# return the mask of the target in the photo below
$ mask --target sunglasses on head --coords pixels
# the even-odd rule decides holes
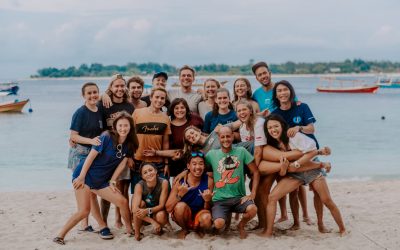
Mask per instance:
[[[203,157],[204,157],[204,153],[200,152],[191,152],[191,156],[194,157],[198,157],[196,156]]]

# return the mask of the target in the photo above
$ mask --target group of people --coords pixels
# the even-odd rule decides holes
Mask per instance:
[[[309,185],[314,194],[314,204],[317,217],[318,230],[322,233],[331,232],[323,224],[323,206],[328,207],[343,236],[346,230],[339,210],[331,198],[325,177],[331,168],[330,163],[321,161],[321,156],[330,154],[330,147],[320,147],[314,134],[314,124],[316,120],[307,104],[297,99],[293,86],[287,80],[273,83],[268,65],[260,61],[251,67],[256,79],[262,85],[253,93],[249,80],[243,77],[236,79],[233,85],[233,100],[230,96],[230,91],[213,78],[205,80],[203,89],[195,91],[192,87],[195,77],[195,69],[184,65],[179,71],[180,89],[166,89],[168,76],[164,71],[154,74],[152,81],[153,87],[149,96],[143,96],[144,82],[138,75],[126,80],[119,73],[113,76],[105,93],[100,95],[98,86],[91,81],[82,85],[82,93],[85,103],[73,115],[70,130],[70,148],[68,166],[73,171],[72,178],[78,209],[65,224],[53,241],[65,245],[64,237],[73,227],[81,222],[81,231],[98,233],[102,239],[110,239],[114,237],[108,225],[107,219],[111,202],[115,207],[115,228],[125,227],[127,234],[139,240],[143,237],[142,226],[151,225],[154,234],[161,234],[164,227],[170,227],[170,217],[181,229],[178,233],[179,238],[183,238],[193,230],[201,236],[207,233],[222,233],[230,228],[233,212],[240,221],[237,227],[241,238],[246,238],[245,224],[258,215],[258,228],[263,230],[258,235],[269,237],[273,235],[274,223],[287,220],[286,197],[288,193],[293,219],[292,231],[300,228],[299,202],[303,212],[303,220],[310,225],[305,185]],[[98,231],[89,224],[89,214],[97,221]],[[280,206],[280,219],[275,220],[278,202]],[[246,192],[246,183],[249,183],[250,194]],[[133,195],[130,199],[128,187]]]

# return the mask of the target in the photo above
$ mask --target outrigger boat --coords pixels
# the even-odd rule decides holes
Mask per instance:
[[[376,93],[379,87],[377,84],[368,85],[364,84],[354,84],[357,82],[361,82],[357,80],[341,80],[334,78],[323,78],[323,80],[325,80],[329,82],[330,83],[326,86],[318,86],[317,89],[318,92],[333,93]],[[344,87],[343,82],[353,82],[353,86],[345,86]],[[334,81],[340,82],[340,86],[336,86],[332,85],[333,80]]]
[[[0,104],[0,112],[22,112],[23,107],[29,102],[29,99],[27,99],[25,100],[19,101],[17,100],[9,102],[1,103]]]

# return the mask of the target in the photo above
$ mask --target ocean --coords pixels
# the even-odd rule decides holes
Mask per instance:
[[[400,145],[396,138],[400,132],[400,89],[379,89],[378,94],[339,94],[317,93],[316,88],[320,83],[320,76],[273,76],[274,81],[285,79],[292,83],[294,87],[299,100],[309,105],[316,119],[316,136],[321,146],[329,146],[332,150],[332,155],[322,159],[332,163],[332,170],[328,177],[333,181],[400,178]],[[71,189],[71,172],[67,167],[69,128],[73,112],[84,103],[80,93],[82,84],[89,80],[81,79],[48,79],[44,80],[21,80],[19,95],[14,98],[20,99],[29,98],[31,102],[32,113],[28,113],[29,103],[22,113],[0,114],[0,191],[43,191]],[[359,76],[355,75],[344,78],[354,80],[362,80],[366,83],[372,83],[376,78],[372,76]],[[105,90],[108,84],[108,79],[92,80],[99,85],[101,92]],[[232,85],[235,77],[215,77],[219,80],[228,80],[226,87],[232,90]],[[248,77],[252,84],[253,91],[260,86],[253,77]],[[178,79],[172,77],[168,80],[170,85]],[[151,78],[145,78],[146,83],[150,83]]]

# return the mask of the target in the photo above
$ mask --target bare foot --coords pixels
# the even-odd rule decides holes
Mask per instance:
[[[346,236],[349,232],[350,231],[347,231],[344,229],[340,231],[339,232],[340,237],[342,237]]]
[[[236,220],[234,221],[238,221],[240,218],[240,214],[239,213],[235,213],[234,219]]]
[[[267,238],[271,238],[273,235],[273,234],[268,232],[267,230],[263,230],[262,232],[257,234],[258,236]]]
[[[294,224],[287,230],[295,231],[300,229],[300,225],[296,224]]]
[[[303,222],[304,222],[308,225],[313,225],[314,224],[310,218],[308,217],[303,217]]]
[[[239,232],[240,238],[243,239],[247,238],[247,232],[245,231],[244,224],[241,222],[240,222],[237,227],[237,228]]]
[[[281,164],[281,168],[279,174],[281,176],[285,176],[287,172],[288,166],[287,164]]]
[[[181,229],[183,230],[179,230],[177,233],[177,234],[178,239],[182,239],[181,240],[185,239],[186,236],[189,232],[185,230]]]
[[[115,227],[119,229],[121,229],[123,227],[123,223],[120,221],[116,221],[115,223]]]
[[[320,155],[326,155],[327,156],[331,154],[331,149],[328,147],[323,147],[323,148],[318,151],[320,151]]]
[[[200,230],[196,231],[196,234],[201,238],[203,238],[205,236],[205,232],[203,230]]]
[[[274,222],[276,223],[280,223],[288,220],[288,217],[286,216],[282,216],[281,218]]]
[[[329,162],[324,162],[322,163],[323,165],[324,170],[325,168],[326,173],[329,173],[331,170],[331,163]]]
[[[332,229],[329,229],[324,226],[326,225],[318,225],[318,229],[320,233],[331,233],[332,231]]]

